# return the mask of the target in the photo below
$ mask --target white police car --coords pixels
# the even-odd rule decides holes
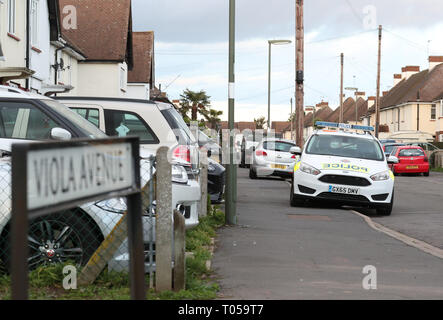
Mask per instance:
[[[299,147],[290,148],[293,154],[302,154],[299,160],[295,165],[290,197],[290,206],[303,206],[307,200],[325,200],[345,204],[375,208],[380,215],[391,215],[394,199],[394,177],[388,166],[388,162],[379,142],[369,131],[374,131],[373,127],[349,125],[326,122],[317,122],[317,126],[326,128],[314,132],[309,138],[302,153]],[[388,160],[393,163],[399,160],[391,156]],[[363,133],[357,132],[362,129]]]

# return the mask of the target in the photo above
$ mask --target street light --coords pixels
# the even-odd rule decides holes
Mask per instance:
[[[358,118],[357,101],[356,93],[358,92],[358,88],[352,87],[346,87],[345,90],[354,91],[355,93],[354,92],[355,98],[355,123],[357,126]]]
[[[270,96],[271,86],[271,45],[281,45],[290,44],[292,40],[268,40],[269,49],[268,64],[268,122],[268,132],[269,132],[271,128],[270,115],[270,104],[271,100]]]

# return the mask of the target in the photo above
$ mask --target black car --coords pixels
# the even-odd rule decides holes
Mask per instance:
[[[212,203],[218,203],[222,202],[224,193],[225,185],[225,168],[221,165],[212,159],[208,157],[208,193],[210,197]]]

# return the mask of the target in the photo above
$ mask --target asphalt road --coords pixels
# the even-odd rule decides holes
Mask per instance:
[[[436,247],[443,249],[443,173],[431,172],[429,177],[419,176],[397,176],[395,182],[395,201],[392,215],[387,217],[382,217],[375,215],[373,211],[362,209],[358,211],[367,215],[375,221],[395,230],[417,239],[424,241]]]
[[[238,169],[238,226],[222,228],[218,236],[213,262],[221,287],[220,299],[443,299],[443,260],[370,228],[364,220],[347,209],[321,207],[309,208],[290,208],[289,203],[290,184],[282,180],[270,178],[253,181],[248,178],[246,169]],[[428,227],[429,232],[419,232],[423,237],[427,233],[434,243],[441,242],[442,229],[439,208],[441,202],[435,193],[425,196],[418,193],[425,193],[443,182],[443,176],[433,175],[427,181],[422,177],[399,177],[396,181],[397,202],[392,217],[375,218],[378,222],[412,230],[417,222],[423,220],[429,215],[431,221],[416,230]],[[369,265],[375,266],[377,271],[377,289],[365,290],[362,284],[364,277],[363,268]],[[415,183],[420,186],[402,195],[402,190],[410,190]],[[411,224],[406,223],[402,216],[410,218]]]

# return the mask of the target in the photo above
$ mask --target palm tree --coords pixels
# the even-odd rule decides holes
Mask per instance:
[[[210,96],[208,96],[204,90],[197,92],[192,91],[187,88],[180,97],[181,97],[180,101],[181,107],[180,111],[185,119],[188,118],[188,112],[191,111],[191,120],[196,122],[198,114],[199,113],[204,116],[208,112],[207,109],[210,104]]]
[[[258,129],[264,129],[264,124],[265,126],[266,121],[265,117],[261,117],[257,119],[254,118],[255,128]]]
[[[218,126],[221,120],[220,117],[223,113],[223,111],[221,111],[213,109],[209,109],[209,111],[203,113],[204,118],[208,121],[211,126],[212,129],[217,129]]]

